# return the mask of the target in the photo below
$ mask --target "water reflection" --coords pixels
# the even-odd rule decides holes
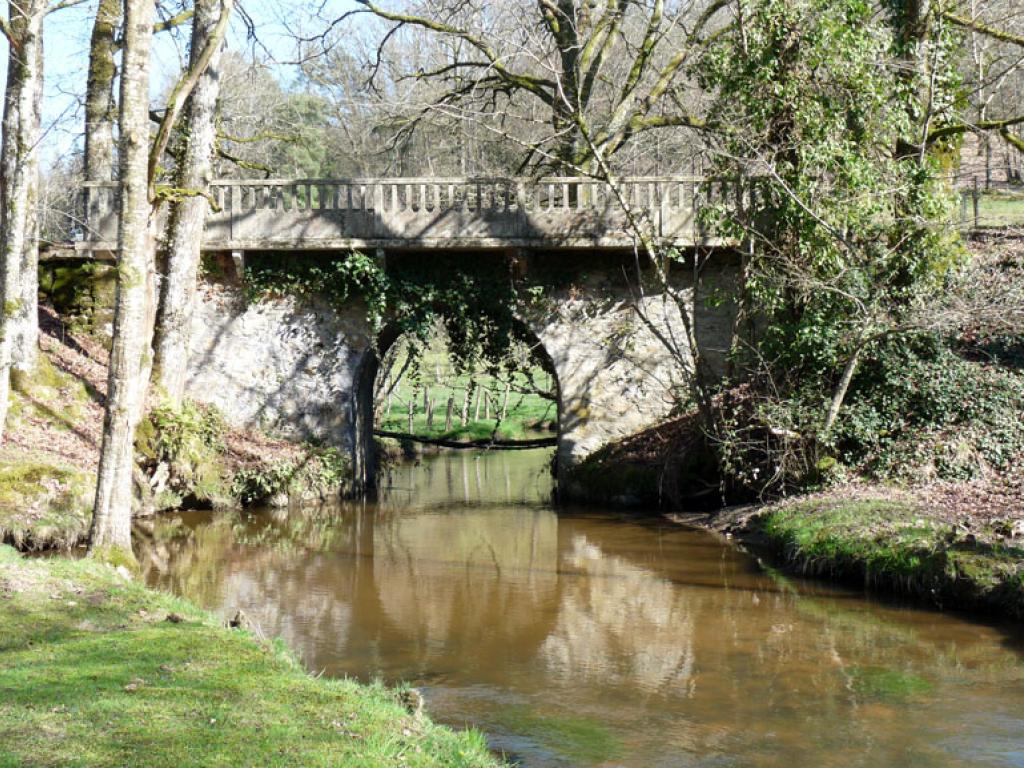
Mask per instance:
[[[870,603],[856,595],[766,574],[752,559],[708,536],[657,522],[638,523],[587,510],[559,514],[545,502],[550,490],[545,453],[446,454],[394,472],[378,504],[250,514],[188,514],[155,522],[139,552],[149,582],[189,596],[227,616],[241,607],[270,636],[282,636],[317,671],[366,679],[377,676],[423,686],[431,713],[448,723],[476,723],[528,765],[813,765],[1024,765],[1024,664],[1008,633],[948,616]]]

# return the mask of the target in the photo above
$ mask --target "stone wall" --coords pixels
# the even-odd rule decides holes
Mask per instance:
[[[340,315],[327,306],[300,304],[290,298],[247,305],[237,288],[205,284],[201,289],[193,322],[187,390],[190,397],[216,405],[234,425],[261,428],[288,438],[320,440],[349,447],[354,371],[370,342],[364,309],[355,304]]]
[[[722,374],[732,335],[734,312],[732,302],[707,302],[709,296],[725,296],[735,285],[738,267],[735,256],[723,253],[710,260],[701,268],[694,311],[695,283],[693,265],[677,267],[671,275],[676,300],[662,294],[641,296],[623,277],[622,271],[609,264],[568,289],[560,291],[527,321],[552,359],[560,389],[559,467],[568,469],[608,443],[650,427],[668,416],[685,391],[687,374],[690,369],[686,339],[677,298],[689,308],[698,341],[711,371]]]

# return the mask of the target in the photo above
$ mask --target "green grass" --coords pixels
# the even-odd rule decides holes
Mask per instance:
[[[531,367],[529,375],[515,372],[510,379],[512,385],[505,419],[499,422],[498,416],[504,399],[504,382],[487,374],[456,374],[451,368],[443,344],[437,341],[424,352],[418,367],[418,375],[407,373],[394,389],[390,412],[384,411],[377,425],[378,429],[409,434],[408,403],[415,393],[415,405],[412,434],[424,438],[474,441],[495,437],[506,440],[523,439],[542,436],[550,432],[557,419],[556,403],[529,391],[531,379],[535,384],[548,383],[549,376],[539,367]],[[481,418],[476,420],[475,389],[485,390],[491,394],[491,419],[482,418],[486,412],[482,402],[479,411]],[[435,404],[433,422],[428,426],[423,400],[424,387]],[[468,409],[468,424],[461,425],[461,412],[466,390],[472,386],[474,390]],[[452,428],[445,431],[447,404],[450,396],[454,396]]]
[[[1019,227],[1024,226],[1024,193],[1013,194],[1007,193],[986,193],[981,196],[979,203],[979,222],[981,226],[996,227],[1014,226]],[[969,206],[968,215],[973,217],[973,212]]]
[[[805,573],[858,581],[887,591],[915,595],[940,605],[989,609],[1024,618],[1024,548],[978,532],[967,535],[947,523],[930,518],[924,510],[906,504],[882,500],[840,500],[816,499],[787,503],[770,509],[754,523],[762,534],[787,557],[791,564]]]
[[[281,646],[259,642],[249,633],[220,627],[212,616],[180,600],[123,579],[110,568],[88,560],[24,560],[9,547],[0,547],[0,758],[0,766],[382,766],[497,766],[480,733],[452,731],[406,711],[395,692],[382,686],[309,677]],[[183,619],[177,624],[166,619],[172,611]]]
[[[854,693],[865,699],[902,699],[931,692],[933,686],[929,681],[919,676],[898,670],[878,667],[855,667],[849,670],[851,687]]]

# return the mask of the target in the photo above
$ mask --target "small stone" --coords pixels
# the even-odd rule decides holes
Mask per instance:
[[[245,613],[240,608],[229,622],[229,627],[235,629],[240,629],[245,630],[251,628],[251,624]]]
[[[123,565],[119,565],[115,570],[120,577],[125,580],[131,580],[132,576],[128,568]]]
[[[167,614],[166,621],[176,624],[184,621],[183,617],[176,613],[171,613]]]

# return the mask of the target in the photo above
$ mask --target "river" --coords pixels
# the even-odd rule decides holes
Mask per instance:
[[[421,690],[431,717],[456,727],[475,726],[488,734],[493,747],[525,766],[837,766],[1024,766],[1024,632],[868,598],[863,593],[782,576],[711,535],[655,519],[641,520],[597,509],[563,509],[552,506],[548,451],[446,453],[395,467],[385,479],[378,502],[289,511],[193,512],[158,518],[141,541],[140,557],[149,585],[174,591],[228,617],[241,608],[266,636],[284,638],[312,672],[413,685]]]

